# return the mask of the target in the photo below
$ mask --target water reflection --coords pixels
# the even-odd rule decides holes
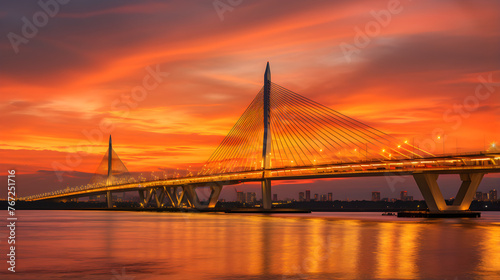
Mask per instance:
[[[19,262],[18,271],[11,279],[66,279],[70,278],[87,279],[113,279],[113,275],[125,268],[127,274],[139,279],[325,279],[337,278],[358,279],[467,279],[471,278],[492,279],[500,277],[500,215],[487,213],[484,220],[403,220],[392,217],[383,219],[378,213],[345,214],[279,215],[272,216],[211,214],[56,211],[22,211],[18,233],[18,250]]]

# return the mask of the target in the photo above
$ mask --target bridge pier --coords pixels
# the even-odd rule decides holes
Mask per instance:
[[[163,202],[165,195],[165,187],[160,187],[162,188],[153,188],[146,190],[138,190],[140,199],[141,207],[144,208],[148,205],[152,198],[154,197],[157,207],[160,208],[163,206]]]
[[[155,190],[154,188],[154,193],[155,201],[157,205],[158,209],[159,208],[163,207],[163,203],[165,195],[164,188],[156,188]]]
[[[267,210],[272,208],[271,191],[271,180],[269,179],[265,179],[261,182],[262,190],[262,208]]]
[[[430,212],[455,211],[464,211],[468,210],[473,199],[476,191],[485,173],[463,173],[459,175],[462,182],[459,190],[454,201],[453,205],[447,205],[444,199],[438,184],[437,181],[439,174],[429,173],[414,173],[413,176],[426,202]]]
[[[210,193],[208,208],[214,208],[216,205],[218,201],[219,196],[222,190],[222,185],[217,184],[216,186],[211,186],[211,195]]]
[[[203,208],[203,207],[200,202],[198,196],[196,192],[196,187],[194,186],[189,186],[189,185],[184,187],[186,193],[186,197],[188,201],[192,208]]]
[[[164,193],[169,202],[171,203],[172,207],[177,207],[177,202],[175,190],[175,187],[169,187],[171,188],[164,187]]]
[[[107,191],[106,196],[107,204],[107,208],[112,208],[113,206],[112,198],[112,194],[111,191]]]
[[[163,187],[163,192],[162,190],[161,195],[157,196],[161,202],[165,196],[174,208],[182,208],[183,203],[187,203],[190,208],[204,209],[205,208],[213,208],[216,206],[220,194],[222,189],[222,186],[218,184],[215,185],[210,187],[211,192],[208,200],[208,205],[203,205],[200,201],[196,189],[198,187],[192,185],[169,187]],[[179,193],[178,188],[182,189]]]

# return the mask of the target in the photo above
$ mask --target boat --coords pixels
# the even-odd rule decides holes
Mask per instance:
[[[392,212],[386,212],[382,213],[382,216],[395,216],[396,214]]]

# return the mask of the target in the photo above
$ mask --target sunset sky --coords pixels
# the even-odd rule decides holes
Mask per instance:
[[[131,172],[185,169],[203,164],[262,87],[266,61],[270,62],[273,82],[379,129],[400,139],[412,139],[434,153],[445,153],[486,150],[493,143],[500,143],[500,1],[235,1],[75,1],[48,7],[55,13],[43,19],[43,8],[35,1],[2,1],[0,11],[0,125],[0,175],[13,168],[18,171],[20,196],[87,183],[106,151],[109,134],[113,137],[114,149]],[[400,190],[406,190],[417,198],[421,197],[413,179],[409,178],[391,190],[385,178],[365,179],[320,181],[306,187],[302,181],[274,187],[280,198],[296,197],[299,190],[311,187],[313,193],[334,192],[334,198],[369,199],[371,190],[380,190],[383,197],[396,197]],[[479,188],[483,191],[500,187],[500,176],[488,175]],[[457,180],[449,180],[444,196],[454,196],[451,186]],[[236,188],[259,192],[258,185],[244,185]],[[223,192],[223,198],[234,199],[233,187]],[[54,169],[63,170],[62,181],[57,179]],[[24,27],[27,21],[33,24],[34,16],[39,26]],[[138,87],[148,88],[140,97]],[[445,143],[436,139],[437,134],[443,136]]]

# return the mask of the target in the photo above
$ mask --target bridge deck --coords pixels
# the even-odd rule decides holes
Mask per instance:
[[[214,175],[167,179],[138,182],[130,182],[114,185],[105,185],[81,188],[77,187],[72,189],[21,198],[21,200],[34,201],[63,198],[73,198],[101,194],[109,191],[118,192],[132,191],[164,186],[169,187],[189,185],[197,185],[201,186],[211,184],[229,185],[266,179],[278,180],[355,177],[378,176],[396,176],[411,175],[417,173],[457,174],[464,173],[500,173],[500,154],[481,153],[455,155],[418,159],[372,161],[334,164],[318,166],[292,167],[276,169],[251,171]]]

